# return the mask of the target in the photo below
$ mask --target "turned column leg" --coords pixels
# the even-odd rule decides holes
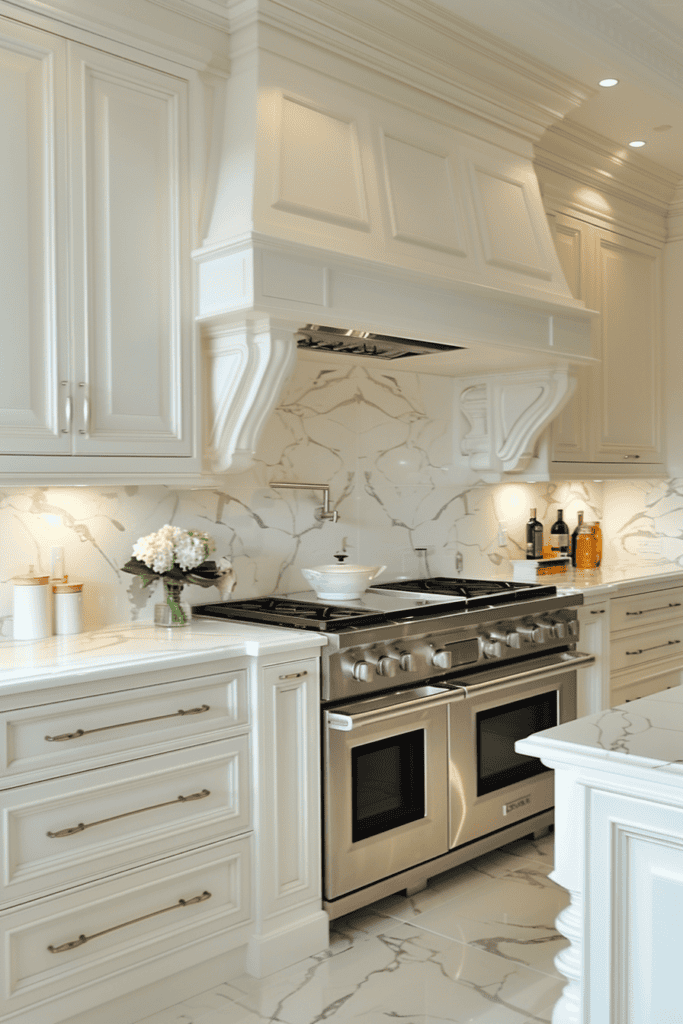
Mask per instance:
[[[571,902],[558,916],[555,923],[558,931],[569,940],[570,945],[559,953],[553,960],[559,972],[567,978],[567,984],[553,1010],[552,1024],[584,1024],[582,1001],[582,983],[583,979],[582,964],[583,942],[583,902],[581,894],[577,892],[570,892]]]

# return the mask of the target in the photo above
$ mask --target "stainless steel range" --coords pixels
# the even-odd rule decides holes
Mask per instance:
[[[322,740],[325,907],[333,918],[398,890],[418,891],[431,876],[521,836],[544,831],[552,823],[553,775],[539,760],[515,753],[514,741],[576,717],[577,669],[593,663],[593,657],[576,653],[579,596],[558,596],[554,586],[512,582],[432,578],[375,585],[358,600],[331,605],[308,593],[195,607],[195,613],[324,632],[329,642],[322,655]]]

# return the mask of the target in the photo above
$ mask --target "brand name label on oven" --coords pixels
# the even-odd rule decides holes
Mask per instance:
[[[521,808],[531,804],[531,795],[529,794],[510,802],[503,807],[503,812],[504,816],[509,814]]]

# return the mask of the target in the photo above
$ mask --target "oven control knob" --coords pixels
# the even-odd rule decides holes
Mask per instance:
[[[482,644],[482,650],[485,658],[490,659],[502,657],[503,649],[503,645],[498,641],[488,639],[490,640],[484,640]]]
[[[433,666],[442,669],[450,669],[452,666],[452,652],[443,649],[439,649],[433,652],[431,661]]]
[[[568,633],[567,628],[567,623],[563,621],[556,621],[552,623],[552,635],[557,639],[561,640],[566,638]]]
[[[528,625],[524,624],[517,627],[517,633],[530,642],[539,644],[545,642],[545,631],[540,628],[535,622],[534,624]]]
[[[579,625],[578,620],[569,620],[567,624],[570,637],[578,637],[579,633]]]
[[[490,634],[490,640],[498,641],[508,647],[518,649],[521,647],[522,639],[520,635],[516,632],[507,632],[503,630],[492,630]]]
[[[399,665],[401,670],[407,672],[413,672],[416,670],[414,657],[411,653],[405,652],[399,656]]]
[[[396,675],[398,667],[398,663],[397,659],[386,656],[383,656],[377,659],[377,671],[380,676],[393,677]]]
[[[364,683],[371,682],[374,677],[372,666],[367,661],[357,661],[353,667],[353,678]]]

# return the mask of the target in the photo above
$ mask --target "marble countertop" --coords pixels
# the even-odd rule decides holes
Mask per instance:
[[[683,784],[683,687],[675,687],[634,701],[539,732],[516,744],[516,749],[548,761],[596,767],[651,779],[655,770],[659,779]]]
[[[0,642],[0,695],[48,688],[58,684],[86,682],[112,675],[129,675],[144,671],[203,664],[222,659],[267,654],[286,653],[300,649],[325,646],[326,638],[317,633],[244,623],[201,620],[180,628],[157,627],[151,622],[125,623],[71,636],[54,636],[41,640]]]
[[[670,563],[665,564],[644,566],[626,566],[620,567],[605,565],[595,570],[582,570],[571,569],[564,575],[555,577],[556,585],[561,593],[590,592],[613,596],[618,592],[630,590],[636,592],[638,583],[673,586],[683,583],[683,568]]]

